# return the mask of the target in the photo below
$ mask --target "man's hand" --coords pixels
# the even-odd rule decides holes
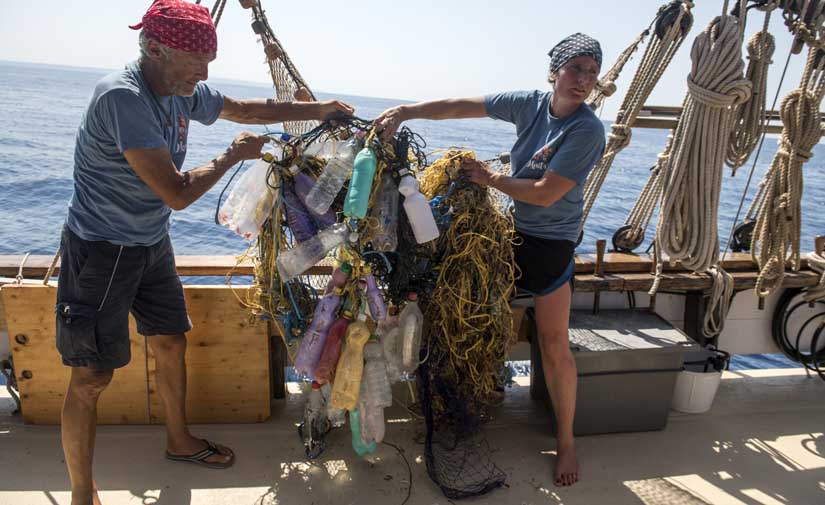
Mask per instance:
[[[406,118],[404,117],[403,106],[396,106],[386,110],[374,120],[374,124],[379,132],[382,140],[386,142],[391,140],[393,136]]]
[[[338,119],[352,116],[354,112],[354,108],[348,104],[337,100],[329,100],[327,101],[319,102],[319,114],[317,118],[322,121]]]
[[[486,163],[472,158],[465,158],[462,160],[461,173],[468,176],[469,176],[471,182],[484,186],[493,186],[495,180],[498,176],[498,173],[492,171]]]
[[[262,136],[256,135],[247,131],[238,134],[227,149],[226,154],[229,158],[235,161],[250,160],[260,158],[263,147],[270,139],[266,136]]]

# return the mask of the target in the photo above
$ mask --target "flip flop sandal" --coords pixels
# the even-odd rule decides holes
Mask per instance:
[[[216,445],[205,439],[201,439],[208,447],[192,455],[173,455],[167,451],[165,457],[170,460],[177,461],[187,462],[200,465],[208,468],[219,469],[225,469],[231,467],[235,461],[235,456],[232,452],[230,459],[225,462],[211,462],[206,460],[213,455],[222,454]]]

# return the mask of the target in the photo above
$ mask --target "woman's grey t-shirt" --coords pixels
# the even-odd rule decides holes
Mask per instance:
[[[522,233],[548,239],[577,241],[583,212],[583,185],[590,171],[601,158],[605,147],[605,132],[603,124],[588,106],[583,104],[573,113],[563,118],[557,118],[552,115],[550,109],[551,92],[536,91],[507,92],[485,96],[485,108],[488,116],[515,124],[518,138],[511,150],[511,176],[524,179],[539,179],[549,170],[573,181],[577,184],[554,204],[548,207],[534,205],[513,199],[511,210],[513,214],[516,228]]]
[[[129,149],[168,148],[177,169],[181,169],[186,153],[190,118],[207,125],[216,121],[223,108],[223,95],[202,82],[198,84],[193,96],[155,96],[144,80],[138,64],[134,62],[98,81],[77,133],[74,160],[74,193],[68,210],[67,225],[81,239],[92,241],[106,241],[123,246],[149,246],[159,242],[168,234],[168,223],[171,210],[140,178],[125,159],[123,152]]]

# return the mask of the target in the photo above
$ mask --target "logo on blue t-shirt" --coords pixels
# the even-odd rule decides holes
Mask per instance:
[[[549,143],[545,145],[534,154],[526,165],[526,168],[533,170],[546,170],[551,159],[556,150],[556,146],[552,145]]]
[[[177,123],[177,141],[175,149],[175,153],[185,153],[187,149],[187,137],[188,121],[186,117],[182,114],[178,114]]]

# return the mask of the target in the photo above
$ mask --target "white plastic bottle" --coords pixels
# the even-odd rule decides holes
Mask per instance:
[[[323,259],[327,253],[347,240],[352,241],[357,240],[357,234],[350,232],[345,223],[336,223],[310,239],[289,250],[282,252],[277,259],[278,270],[282,281],[285,282],[303,273]]]
[[[413,373],[419,364],[419,355],[423,325],[423,314],[417,304],[417,294],[411,291],[408,295],[406,304],[399,317],[399,336],[401,348],[401,360],[400,367],[402,371],[408,375]]]
[[[428,200],[419,192],[419,183],[413,176],[408,173],[402,177],[398,188],[400,193],[406,197],[403,205],[417,242],[420,244],[433,240],[439,236],[439,231],[431,210]]]
[[[326,166],[307,196],[306,201],[306,206],[315,213],[321,215],[327,212],[346,181],[351,175],[354,159],[361,146],[358,138],[355,136],[338,148],[334,155],[329,159]]]
[[[398,311],[396,306],[391,306],[388,311],[388,315],[384,320],[379,322],[376,330],[383,348],[387,371],[388,380],[391,384],[399,381],[401,377],[400,369],[399,338],[399,320]]]

